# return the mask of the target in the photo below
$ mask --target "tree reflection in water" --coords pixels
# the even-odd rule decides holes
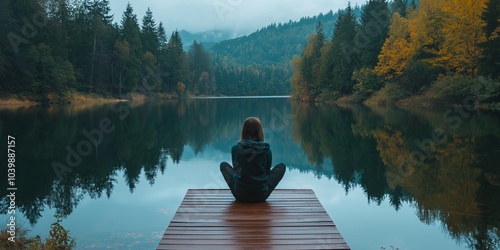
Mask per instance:
[[[266,139],[272,143],[274,161],[287,160],[289,167],[304,172],[313,172],[319,178],[335,179],[348,193],[355,187],[362,187],[369,201],[378,204],[387,199],[396,211],[406,204],[415,208],[418,218],[425,223],[440,222],[445,230],[457,241],[474,249],[494,249],[500,247],[500,199],[497,194],[500,190],[500,138],[499,115],[481,111],[464,120],[458,129],[452,128],[443,119],[443,112],[423,111],[408,111],[386,108],[369,109],[362,107],[341,108],[336,106],[291,103],[286,99],[199,99],[137,105],[119,104],[81,108],[74,106],[55,108],[25,108],[0,111],[0,132],[3,139],[9,134],[16,137],[17,153],[17,186],[22,187],[16,194],[17,207],[32,224],[36,224],[45,208],[54,208],[59,215],[70,215],[87,196],[93,199],[112,196],[113,187],[123,177],[133,193],[142,174],[151,186],[157,177],[164,174],[167,164],[181,161],[187,145],[200,154],[208,145],[225,153],[236,140],[245,117],[258,116],[265,126]],[[62,179],[58,179],[51,166],[54,161],[64,162],[67,154],[66,146],[75,147],[77,143],[85,138],[81,131],[97,128],[103,118],[109,118],[115,127],[113,132],[105,135],[102,141],[89,156],[83,157],[82,162]],[[431,138],[435,129],[442,129],[445,140],[422,148],[421,143]],[[6,188],[0,188],[0,213],[7,214]],[[426,155],[417,161],[411,159],[416,151]],[[6,172],[6,164],[0,166],[0,171]],[[6,144],[1,144],[0,149],[6,151]]]
[[[500,128],[494,124],[500,124],[498,115],[485,112],[478,113],[469,119],[462,121],[462,125],[459,129],[452,128],[443,121],[443,113],[427,111],[412,112],[386,108],[372,110],[362,107],[317,106],[300,104],[293,104],[294,129],[293,136],[296,142],[300,142],[311,163],[321,167],[326,158],[331,160],[335,179],[344,186],[346,192],[357,186],[361,186],[370,201],[379,203],[388,198],[393,207],[397,210],[405,203],[415,207],[417,215],[422,222],[429,224],[439,221],[452,237],[472,249],[496,249],[500,247],[500,196],[492,194],[500,192],[499,184],[491,181],[500,177],[500,169],[498,168],[500,144]],[[433,134],[436,129],[443,132],[439,140],[432,142]]]

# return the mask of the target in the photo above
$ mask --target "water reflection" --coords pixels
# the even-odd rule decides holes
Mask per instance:
[[[22,187],[16,194],[18,210],[24,214],[32,225],[36,223],[46,207],[55,208],[58,214],[69,215],[86,196],[93,198],[110,197],[119,173],[123,171],[125,179],[132,193],[136,187],[143,172],[148,182],[153,185],[157,176],[164,173],[168,158],[179,163],[186,144],[195,149],[196,153],[202,152],[206,144],[212,143],[214,147],[226,152],[237,139],[243,120],[249,116],[258,116],[269,125],[273,119],[273,110],[285,110],[288,105],[287,99],[206,99],[204,100],[188,100],[137,105],[125,103],[81,109],[74,106],[50,108],[35,108],[0,111],[1,135],[4,139],[8,134],[16,137],[17,151],[17,186]],[[7,206],[5,182],[1,182],[2,186],[0,193],[2,199],[0,213],[7,214]],[[287,136],[274,127],[268,132],[269,139],[279,140]],[[110,133],[102,129],[103,120]],[[6,144],[1,144],[0,149],[6,151]],[[0,171],[6,172],[6,165],[2,165]],[[290,147],[282,147],[276,151],[286,150]],[[92,132],[101,129],[100,135]],[[1,155],[3,161],[6,155]]]
[[[266,138],[272,146],[274,162],[286,162],[290,168],[313,173],[319,178],[335,179],[348,192],[359,186],[363,189],[368,201],[378,204],[387,199],[396,211],[404,204],[410,204],[421,221],[428,224],[439,222],[453,238],[472,249],[492,249],[500,247],[500,199],[497,194],[500,190],[500,138],[499,115],[486,112],[475,112],[469,117],[451,122],[442,115],[447,111],[406,111],[385,108],[345,107],[291,103],[286,99],[202,99],[132,105],[125,103],[111,105],[80,108],[76,107],[36,108],[0,111],[0,133],[2,138],[12,135],[16,137],[17,153],[17,189],[16,205],[32,224],[36,224],[45,209],[52,208],[59,214],[70,215],[85,198],[112,197],[113,190],[118,180],[125,180],[130,191],[134,192],[142,175],[151,186],[159,176],[164,174],[167,164],[190,160],[200,153],[211,155],[229,154],[229,149],[237,140],[244,118],[251,116],[260,117],[265,127]],[[68,165],[68,147],[76,152],[81,141],[92,141],[84,132],[100,128],[104,119],[113,130],[109,133],[102,133],[102,142],[94,143],[75,168]],[[7,206],[5,182],[0,181],[0,213],[6,214]],[[59,179],[53,168],[54,161],[70,167],[71,171]],[[186,146],[194,149],[195,155],[186,154]],[[6,144],[0,144],[0,151],[6,152]],[[0,154],[0,161],[5,162],[5,154]],[[6,173],[6,165],[2,164],[0,170]]]
[[[500,245],[500,197],[494,194],[500,191],[499,181],[500,173],[498,166],[500,144],[500,136],[498,116],[482,112],[461,120],[452,124],[446,122],[446,112],[410,112],[393,109],[380,109],[371,110],[361,107],[314,106],[301,104],[293,104],[294,128],[293,136],[296,142],[300,142],[311,163],[321,167],[326,159],[331,160],[335,179],[342,184],[346,192],[357,186],[361,186],[369,201],[379,203],[388,198],[394,209],[398,210],[404,202],[414,206],[421,221],[428,224],[440,222],[449,234],[459,242],[465,244],[472,249],[497,249]]]

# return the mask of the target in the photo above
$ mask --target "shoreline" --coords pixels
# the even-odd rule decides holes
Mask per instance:
[[[370,98],[361,102],[356,100],[351,96],[344,96],[334,101],[330,102],[323,101],[319,101],[316,103],[332,103],[338,106],[343,107],[354,105],[361,105],[367,107],[393,107],[406,110],[411,109],[423,109],[427,110],[434,109],[445,109],[449,108],[460,107],[470,104],[465,102],[468,102],[466,97],[463,102],[455,102],[439,98],[424,96],[426,95],[418,95],[416,96],[412,96],[401,99],[395,100],[378,100]],[[492,103],[483,103],[476,100],[475,106],[477,110],[483,110],[500,111],[500,103],[490,102]]]
[[[115,98],[96,97],[80,95],[76,98],[69,98],[65,100],[49,100],[37,101],[31,100],[26,97],[21,98],[14,95],[8,96],[0,97],[0,109],[13,108],[32,107],[48,105],[78,105],[85,104],[83,105],[93,104],[102,104],[122,102],[126,102],[131,100]]]
[[[0,98],[0,108],[19,107],[24,107],[37,106],[40,104],[39,103],[32,101],[31,101],[26,98],[22,98],[22,99],[12,96],[8,96],[10,97],[4,97]]]
[[[151,96],[147,96],[137,93],[129,95],[128,98],[104,97],[78,93],[70,93],[66,99],[62,99],[48,98],[42,101],[36,101],[32,100],[26,96],[20,97],[16,95],[5,95],[0,98],[0,109],[31,107],[49,105],[86,105],[109,104],[121,102],[142,102],[159,99],[164,100],[189,99],[224,98],[246,98],[245,96],[198,96],[176,97],[172,95]],[[334,101],[317,100],[312,103],[321,104],[334,104],[338,106],[343,107],[354,105],[362,105],[368,107],[394,107],[402,109],[422,109],[449,108],[458,105],[462,105],[462,103],[452,102],[442,99],[419,95],[392,101],[384,100],[383,101],[370,99],[360,102],[351,96],[344,96],[339,98]],[[475,104],[479,110],[485,110],[500,111],[500,103],[478,103]],[[276,96],[278,98],[282,98],[286,97],[292,100],[307,103],[308,101],[298,99],[291,95],[289,96]],[[259,96],[258,98],[266,97],[267,98],[273,98],[274,96]],[[248,98],[256,98],[256,96],[249,96]]]

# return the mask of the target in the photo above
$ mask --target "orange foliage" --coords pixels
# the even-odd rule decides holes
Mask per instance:
[[[400,16],[399,13],[395,13],[392,18],[389,30],[389,35],[384,44],[381,53],[378,57],[379,61],[378,65],[374,69],[377,74],[389,80],[396,77],[401,76],[409,61],[415,54],[415,50],[411,43],[411,38],[408,19]]]
[[[483,50],[478,46],[487,39],[483,29],[485,23],[482,19],[482,14],[486,7],[487,0],[421,0],[416,10],[410,10],[407,20],[395,13],[392,20],[388,37],[379,56],[379,62],[374,71],[387,79],[391,79],[401,75],[409,60],[420,54],[425,54],[424,61],[435,67],[460,74],[476,75],[478,71],[478,61]]]

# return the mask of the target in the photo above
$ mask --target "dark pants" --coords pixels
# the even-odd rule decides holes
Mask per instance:
[[[275,166],[270,172],[268,176],[268,189],[267,193],[260,197],[255,197],[255,199],[246,199],[243,201],[256,201],[256,202],[260,201],[262,202],[266,200],[279,183],[283,177],[286,171],[286,166],[282,163]],[[234,168],[230,164],[226,162],[222,162],[220,165],[220,170],[234,197],[238,200],[238,194],[235,193],[234,186]]]

